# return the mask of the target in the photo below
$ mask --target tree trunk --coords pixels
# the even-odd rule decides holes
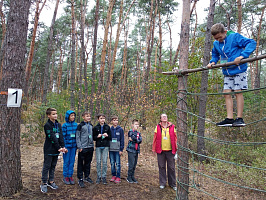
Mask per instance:
[[[264,14],[266,6],[265,5],[262,9],[261,17],[259,23],[258,31],[257,36],[257,42],[256,49],[255,51],[257,57],[259,52],[260,39],[262,24],[264,18]],[[260,75],[259,64],[259,60],[256,61],[255,69],[254,78],[255,78],[254,81],[254,88],[259,88],[260,86]]]
[[[71,0],[71,19],[72,23],[71,38],[71,70],[70,87],[70,95],[71,93],[70,99],[70,103],[71,103],[70,107],[73,111],[75,107],[75,98],[74,94],[75,86],[75,50],[76,46],[75,45],[76,41],[75,30],[75,21],[74,4],[74,0]]]
[[[92,116],[93,114],[93,110],[95,97],[95,93],[96,77],[96,73],[95,75],[96,69],[96,63],[97,39],[98,26],[99,16],[99,1],[101,0],[97,0],[96,3],[95,17],[94,22],[94,35],[93,46],[92,63],[92,68],[91,85],[91,93],[90,108],[90,112]]]
[[[43,88],[42,103],[46,104],[47,98],[48,88],[49,84],[48,86],[49,75],[48,77],[49,71],[50,61],[52,54],[53,37],[54,31],[54,26],[57,13],[59,2],[59,0],[57,0],[52,21],[50,29],[50,32],[48,42],[48,50],[47,55],[46,62],[43,79]]]
[[[241,32],[242,24],[242,7],[241,0],[237,0],[238,15],[238,20],[237,31],[240,35]]]
[[[1,0],[0,5],[0,11],[1,19],[2,25],[1,23],[2,29],[2,40],[1,44],[0,59],[0,82],[2,79],[2,75],[3,63],[4,47],[4,41],[6,30],[6,25],[5,18],[2,8],[3,4],[3,0]]]
[[[81,57],[82,55],[81,60],[83,66],[84,72],[83,71],[84,85],[85,88],[84,92],[85,110],[88,111],[88,87],[87,70],[87,65],[85,55],[85,47],[84,34],[85,16],[87,1],[88,0],[85,0],[85,5],[83,8],[83,0],[80,1],[81,22]]]
[[[197,153],[205,155],[205,141],[203,137],[204,137],[205,129],[205,120],[207,97],[207,95],[200,95],[199,98],[199,114],[200,118],[198,118],[198,133],[197,133],[199,137],[197,139]],[[204,53],[203,62],[203,66],[207,66],[210,60],[211,44],[211,39],[212,37],[211,32],[211,28],[213,24],[214,18],[215,4],[215,0],[211,0],[210,3],[209,12],[207,22],[207,29],[205,35]],[[202,72],[201,77],[201,86],[200,93],[207,93],[208,85],[208,71],[207,70]],[[205,157],[199,157],[200,162],[201,161],[205,161]]]
[[[105,62],[105,58],[107,51],[107,43],[108,31],[111,20],[112,12],[115,1],[116,0],[110,0],[109,2],[109,6],[108,10],[107,17],[105,25],[105,29],[104,34],[103,44],[101,56],[101,63],[100,70],[99,81],[97,94],[96,107],[96,112],[98,113],[100,110],[100,104],[102,92],[104,81],[104,76]]]
[[[3,76],[0,85],[0,91],[6,91],[10,88],[24,88],[25,66],[26,42],[27,41],[28,21],[29,10],[31,2],[30,0],[24,0],[16,1],[10,1],[10,8],[7,21],[7,28],[5,38],[5,49],[3,67]],[[0,94],[0,102],[1,106],[0,113],[0,149],[0,172],[1,176],[0,183],[0,196],[10,196],[22,189],[21,168],[20,136],[21,108],[13,107],[8,107],[2,104],[6,104],[6,96]]]
[[[57,79],[57,92],[58,94],[60,93],[61,83],[62,73],[63,59],[64,59],[63,50],[61,46],[60,48],[60,54],[59,63],[58,68],[59,66],[58,70]]]
[[[31,74],[32,63],[33,59],[35,44],[36,35],[38,26],[39,18],[41,12],[46,2],[46,0],[45,0],[43,4],[42,5],[41,9],[39,9],[39,1],[36,1],[36,8],[34,20],[34,25],[33,30],[31,43],[30,47],[29,54],[27,61],[26,68],[26,75],[25,73],[26,79],[24,89],[24,94],[26,98],[28,97],[28,93],[29,81]]]
[[[180,200],[188,200],[189,182],[189,169],[188,171],[189,163],[189,157],[188,152],[181,148],[188,148],[187,124],[187,98],[183,91],[185,91],[187,87],[187,76],[179,76],[178,81],[178,89],[177,108],[178,112],[177,123],[177,134],[178,144],[182,147],[179,147],[177,152],[180,158],[177,162],[179,167],[178,168],[178,180],[180,184],[178,186],[177,194]],[[182,23],[181,23],[180,46],[180,55],[179,66],[181,70],[188,68],[189,44],[189,36],[190,14],[190,0],[183,0]]]

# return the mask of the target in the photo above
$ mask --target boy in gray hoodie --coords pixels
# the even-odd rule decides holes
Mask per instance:
[[[78,125],[76,133],[76,140],[78,151],[78,159],[77,172],[77,176],[79,180],[79,186],[83,188],[84,186],[84,181],[89,183],[93,183],[93,182],[89,176],[90,174],[91,163],[93,156],[94,147],[92,129],[92,123],[91,125],[90,120],[91,118],[90,113],[85,111],[82,115],[83,121]]]

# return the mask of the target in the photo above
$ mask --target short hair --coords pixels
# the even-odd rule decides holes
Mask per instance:
[[[97,118],[98,120],[101,116],[105,118],[107,117],[103,114],[101,113],[97,115]]]
[[[82,118],[83,117],[86,115],[91,115],[90,112],[86,111],[85,110],[82,114]]]
[[[47,116],[51,114],[53,110],[54,111],[58,111],[54,108],[49,108],[46,110],[46,114]]]
[[[132,122],[133,125],[135,122],[140,122],[136,119],[133,119]]]
[[[225,32],[225,28],[223,24],[221,23],[218,23],[214,24],[211,28],[211,33],[213,36],[219,33],[224,33]]]
[[[114,121],[112,120],[116,119],[118,120],[118,116],[115,115],[111,117],[111,121]]]

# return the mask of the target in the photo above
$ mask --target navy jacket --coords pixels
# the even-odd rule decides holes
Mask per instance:
[[[63,124],[62,128],[63,138],[64,136],[65,147],[70,148],[75,148],[77,146],[76,143],[76,132],[78,124],[74,121],[70,122],[69,119],[70,114],[74,113],[75,115],[75,112],[71,110],[68,110],[65,115],[65,119],[66,123]]]
[[[49,118],[48,120],[44,126],[44,131],[46,136],[44,146],[43,148],[45,156],[46,155],[59,155],[60,152],[58,151],[59,149],[64,147],[65,146],[63,137],[62,132],[61,124],[56,120],[54,124]]]
[[[115,129],[112,125],[111,130],[111,138],[117,138],[117,142],[118,140],[120,143],[120,151],[123,151],[124,147],[124,130],[121,128],[123,127],[117,126]]]
[[[130,129],[130,131],[128,133],[128,137],[132,139],[134,141],[128,141],[128,145],[126,151],[133,153],[140,153],[140,145],[139,145],[142,141],[141,133],[138,132],[138,131]],[[138,145],[137,151],[135,148],[136,142]],[[137,138],[137,133],[139,133],[139,138]]]
[[[94,127],[93,128],[93,140],[96,141],[96,147],[110,147],[111,134],[111,130],[109,126],[105,123],[103,126],[103,133],[107,133],[108,135],[108,137],[102,138],[103,137],[97,138],[98,134],[101,134],[101,125],[99,123]]]

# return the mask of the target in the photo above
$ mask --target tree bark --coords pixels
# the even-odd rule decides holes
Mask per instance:
[[[241,32],[242,24],[242,5],[241,0],[237,0],[238,15],[238,20],[237,31],[240,35]]]
[[[96,54],[97,48],[96,50],[97,44],[97,36],[98,30],[99,12],[99,0],[97,0],[96,3],[95,15],[94,24],[94,33],[93,46],[92,63],[92,68],[91,85],[91,91],[90,108],[90,112],[92,116],[93,114],[93,109],[96,95],[95,97],[96,74],[95,75],[96,68]]]
[[[187,98],[183,91],[185,91],[187,87],[187,76],[179,76],[178,81],[178,90],[177,107],[178,111],[177,124],[177,134],[178,144],[182,147],[179,147],[177,152],[180,158],[177,162],[178,166],[178,180],[180,184],[178,185],[177,194],[180,200],[188,200],[189,182],[189,169],[188,171],[189,163],[189,156],[187,151],[181,148],[188,148],[187,124]],[[180,55],[179,66],[181,70],[188,68],[189,44],[189,36],[190,14],[190,0],[183,0],[182,22],[181,26],[180,43]]]
[[[0,10],[1,20],[2,24],[1,22],[2,30],[2,40],[1,44],[0,59],[0,82],[2,79],[2,75],[3,63],[4,47],[4,41],[6,30],[6,25],[5,18],[2,8],[3,4],[3,0],[1,0],[0,5]]]
[[[71,0],[71,19],[72,23],[71,38],[71,69],[70,86],[70,101],[71,105],[70,106],[73,111],[75,107],[75,98],[74,94],[75,86],[75,55],[76,43],[75,26],[75,21],[74,4],[74,0]]]
[[[205,118],[206,110],[207,96],[203,95],[199,96],[199,114],[200,118],[198,118],[198,133],[197,133],[199,137],[197,139],[197,153],[205,155],[205,141],[203,137],[204,137],[205,129]],[[203,60],[203,66],[207,66],[210,60],[211,44],[211,39],[212,37],[211,32],[211,28],[213,24],[214,19],[215,3],[216,0],[210,0],[210,4],[207,22],[207,27],[205,35],[204,53]],[[201,86],[200,93],[207,93],[208,85],[208,71],[203,71],[201,75]],[[205,160],[207,158],[203,157],[198,157],[201,162]]]
[[[7,28],[5,38],[5,49],[3,67],[3,76],[0,85],[0,91],[6,91],[10,88],[24,88],[26,43],[27,40],[28,22],[29,9],[31,2],[30,0],[24,0],[16,1],[10,1],[10,8],[7,21]],[[21,168],[20,136],[21,108],[13,107],[6,107],[6,96],[0,94],[0,103],[1,107],[0,112],[0,164],[0,172],[1,176],[0,183],[0,196],[10,196],[22,189]]]
[[[49,71],[50,61],[52,54],[53,37],[54,31],[54,26],[57,13],[59,2],[59,0],[57,0],[52,21],[50,28],[50,32],[48,42],[48,50],[47,55],[46,62],[43,79],[43,88],[42,103],[46,104],[47,98],[47,96],[49,84],[48,85],[49,75],[48,77]]]

